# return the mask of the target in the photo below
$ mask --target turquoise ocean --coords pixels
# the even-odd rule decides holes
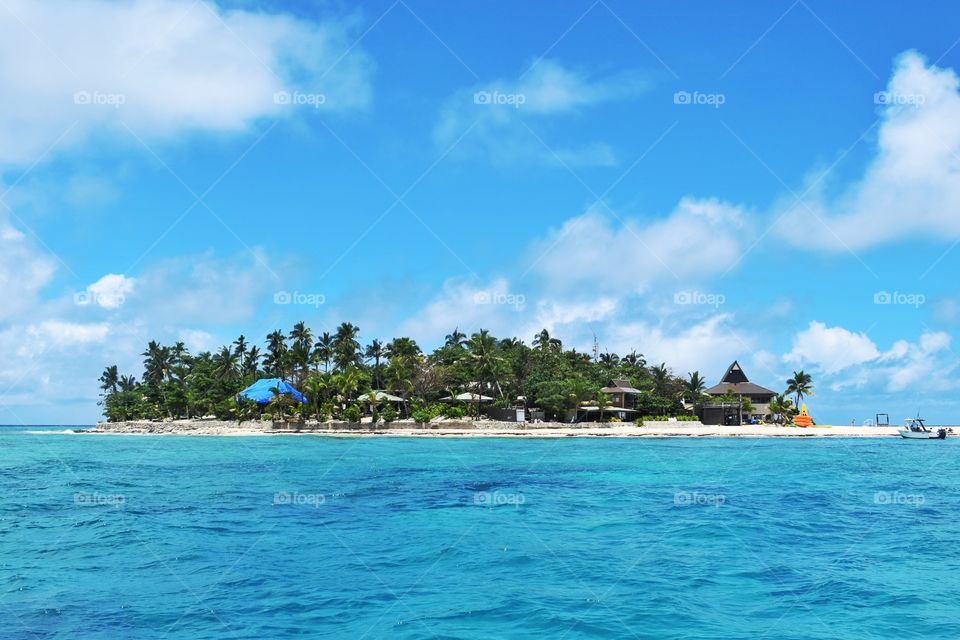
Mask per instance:
[[[895,439],[412,439],[387,438],[102,436],[55,433],[64,427],[3,427],[0,435],[0,638],[81,639],[105,638],[553,638],[790,639],[959,638],[960,631],[960,441],[912,442]]]

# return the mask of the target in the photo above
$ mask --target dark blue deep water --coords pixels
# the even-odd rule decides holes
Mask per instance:
[[[894,439],[559,439],[345,439],[314,437],[188,437],[44,435],[0,428],[0,638],[534,638],[959,638],[960,630],[960,441],[911,442]]]

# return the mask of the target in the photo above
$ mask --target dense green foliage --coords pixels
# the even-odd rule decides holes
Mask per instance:
[[[101,377],[104,411],[109,420],[185,418],[213,415],[223,419],[243,419],[261,415],[255,404],[236,402],[238,392],[262,377],[278,377],[288,380],[308,398],[303,406],[282,395],[265,409],[274,419],[355,419],[359,410],[396,420],[396,407],[356,399],[370,389],[380,389],[408,400],[407,409],[414,418],[428,420],[441,415],[451,418],[482,414],[481,403],[438,403],[440,398],[465,392],[479,393],[494,398],[493,406],[518,405],[542,409],[548,418],[562,419],[580,404],[606,402],[599,390],[613,379],[624,379],[643,392],[636,400],[641,415],[677,415],[685,412],[680,399],[698,402],[704,384],[696,371],[687,381],[674,377],[664,364],[648,366],[642,355],[602,353],[595,358],[574,349],[564,350],[561,342],[543,329],[528,345],[516,338],[497,339],[484,329],[468,337],[455,329],[436,350],[426,355],[412,338],[398,337],[386,344],[374,339],[364,348],[359,339],[359,328],[349,323],[340,324],[335,333],[316,336],[302,321],[286,334],[278,330],[268,334],[262,351],[243,336],[216,352],[189,353],[182,342],[169,347],[151,341],[142,354],[144,369],[141,379],[119,375],[116,365],[107,368]]]

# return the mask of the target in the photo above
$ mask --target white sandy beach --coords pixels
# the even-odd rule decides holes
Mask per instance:
[[[584,423],[574,424],[554,423],[522,424],[483,420],[474,422],[464,421],[448,421],[422,425],[407,421],[398,421],[388,426],[371,424],[317,423],[277,427],[272,422],[258,421],[242,423],[212,420],[179,420],[163,422],[143,421],[99,423],[95,429],[77,433],[112,435],[260,436],[285,435],[340,437],[505,437],[538,438],[584,437],[898,437],[897,427],[821,426],[806,428],[790,426],[760,425],[727,426],[705,425],[698,422],[662,422],[648,423],[641,427],[627,423]]]

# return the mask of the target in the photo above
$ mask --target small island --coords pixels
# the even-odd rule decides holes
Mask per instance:
[[[780,394],[750,382],[739,363],[732,363],[717,385],[710,387],[698,370],[680,378],[664,363],[650,365],[641,353],[584,352],[566,348],[544,328],[528,345],[519,338],[497,338],[484,329],[469,336],[455,328],[438,348],[426,354],[411,337],[398,337],[386,343],[376,338],[362,346],[358,327],[345,321],[334,332],[317,335],[302,321],[288,333],[275,331],[267,335],[263,350],[243,336],[214,352],[191,353],[181,341],[169,347],[152,340],[142,354],[144,367],[141,377],[119,373],[116,366],[107,366],[100,379],[105,420],[92,433],[123,433],[221,435],[319,433],[346,435],[571,437],[576,436],[746,436],[897,435],[891,427],[798,427],[795,422],[802,399],[813,394],[812,378],[804,371],[795,371]]]

